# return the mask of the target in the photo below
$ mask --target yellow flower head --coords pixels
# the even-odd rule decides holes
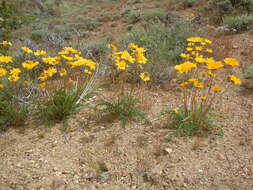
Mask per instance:
[[[21,49],[26,53],[33,53],[33,51],[27,47],[25,46],[21,47]]]
[[[126,70],[126,69],[128,66],[126,62],[124,61],[118,61],[120,62],[116,62],[118,63],[116,64],[120,70]]]
[[[40,62],[36,61],[26,60],[26,61],[22,63],[22,66],[28,70],[30,70],[37,66],[39,63]]]
[[[35,56],[42,56],[46,55],[46,51],[42,50],[36,50],[34,53]]]
[[[45,88],[47,84],[48,83],[44,82],[39,84],[40,88]]]
[[[10,70],[10,74],[13,75],[17,75],[22,71],[18,68],[13,68]]]
[[[241,84],[241,80],[237,77],[234,75],[229,75],[229,79],[236,85],[240,85]]]
[[[212,89],[214,92],[219,92],[223,89],[219,86],[213,86]]]
[[[207,98],[208,97],[204,96],[200,98],[203,100],[206,100]]]
[[[174,67],[175,69],[176,70],[181,74],[185,73],[191,70],[192,69],[197,67],[198,66],[194,63],[188,61],[186,62],[185,62],[181,64],[177,65]]]
[[[239,66],[240,65],[238,61],[235,59],[231,58],[228,58],[224,59],[224,61],[227,65],[234,66]]]
[[[2,84],[0,84],[0,88],[3,88],[5,86]]]
[[[207,59],[207,68],[210,70],[216,70],[221,68],[225,65],[223,65],[222,62],[218,61],[214,61],[213,59],[209,59],[208,61]]]
[[[12,43],[8,41],[2,41],[4,42],[0,43],[2,45],[5,47],[12,46]]]
[[[4,68],[0,68],[0,77],[4,76],[8,73],[7,72]]]
[[[68,74],[67,73],[66,69],[62,68],[62,70],[61,68],[59,72],[60,76],[64,76]]]
[[[17,82],[15,81],[19,80],[20,77],[17,75],[10,75],[8,78],[8,80],[12,82]]]
[[[191,83],[189,82],[184,82],[179,85],[182,87],[184,87],[188,85],[189,84]]]
[[[204,88],[204,86],[202,82],[196,81],[192,83],[194,84],[193,85],[197,88]]]
[[[60,57],[45,57],[41,59],[43,60],[43,62],[50,65],[55,65],[60,64]]]
[[[0,56],[0,62],[7,63],[8,63],[12,62],[13,58],[10,56]]]
[[[123,59],[129,61],[130,63],[134,63],[135,61],[135,59],[130,55],[128,51],[123,51],[121,55],[121,59]]]
[[[85,69],[84,72],[89,75],[91,75],[93,73],[87,69]]]
[[[112,51],[117,51],[118,49],[116,45],[112,44],[108,44],[108,48],[111,48]]]
[[[188,54],[183,53],[179,55],[181,56],[180,57],[184,58],[185,59],[191,58],[190,57],[190,55]]]
[[[150,74],[148,72],[144,72],[139,75],[142,80],[145,81],[149,81],[150,79]]]

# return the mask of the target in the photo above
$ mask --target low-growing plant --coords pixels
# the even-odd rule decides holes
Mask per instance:
[[[65,121],[73,114],[77,112],[81,105],[80,103],[77,104],[80,95],[77,89],[71,90],[72,91],[67,91],[64,89],[57,89],[55,90],[54,90],[49,100],[43,101],[38,103],[38,108],[37,106],[38,111],[36,113],[38,119],[47,124],[52,124],[60,122]]]
[[[231,31],[236,32],[240,32],[244,31],[249,30],[251,26],[253,23],[253,15],[241,15],[239,16],[231,16],[224,18],[224,24],[226,24]]]
[[[135,23],[139,21],[140,19],[140,17],[141,13],[139,8],[129,5],[128,5],[122,9],[120,13],[120,14],[123,18],[123,21],[126,22]]]
[[[160,20],[165,18],[166,14],[167,13],[163,10],[158,8],[158,9],[149,10],[145,11],[142,15],[142,19],[148,22],[153,22],[157,23]]]
[[[232,74],[232,67],[239,66],[239,62],[232,58],[226,58],[222,61],[217,61],[211,56],[213,51],[207,46],[213,42],[205,38],[195,37],[191,37],[187,39],[188,45],[186,49],[186,53],[181,54],[181,56],[184,60],[184,62],[175,66],[175,69],[179,74],[182,81],[179,86],[182,88],[183,100],[183,106],[170,112],[174,116],[172,123],[175,128],[179,130],[179,133],[184,133],[188,135],[192,135],[198,133],[208,131],[212,131],[213,128],[217,129],[211,121],[212,118],[211,111],[216,102],[222,95],[225,90],[226,80],[222,80],[219,75],[221,69],[226,69],[228,74],[227,79],[238,86],[242,83],[239,78]]]
[[[133,119],[138,118],[143,120],[146,119],[145,114],[139,109],[137,105],[139,100],[129,93],[125,93],[118,97],[118,99],[114,102],[102,102],[96,105],[96,109],[98,118],[100,120],[102,120],[110,118],[111,120],[118,119],[121,123],[122,126],[125,126],[129,121]]]
[[[82,17],[78,19],[78,23],[82,24],[82,28],[86,30],[92,31],[98,28],[101,24],[97,18],[87,17]]]
[[[252,78],[253,80],[253,66],[247,66],[245,70],[246,75],[245,78]]]

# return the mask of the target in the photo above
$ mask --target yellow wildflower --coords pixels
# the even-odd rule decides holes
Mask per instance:
[[[15,81],[19,80],[20,77],[17,75],[10,75],[8,78],[8,80],[12,82],[17,82]]]
[[[10,74],[13,75],[17,75],[22,71],[18,68],[13,68],[10,70]]]
[[[241,80],[237,77],[234,75],[229,75],[229,79],[236,85],[240,85],[241,84]]]
[[[149,81],[150,79],[150,74],[148,72],[144,72],[139,75],[142,80],[145,81]]]
[[[178,114],[179,112],[180,111],[176,108],[173,109],[174,113]]]
[[[108,47],[111,48],[112,51],[117,51],[118,49],[116,45],[112,44],[108,44]]]
[[[204,50],[208,53],[212,53],[214,51],[212,49],[208,48],[207,48]]]
[[[89,75],[91,75],[93,73],[87,69],[86,69],[83,71]]]
[[[182,87],[186,86],[191,83],[188,82],[184,82],[179,85]]]
[[[2,84],[0,84],[0,88],[3,88],[5,86]]]
[[[189,51],[193,51],[193,48],[189,47],[187,47],[186,50]]]
[[[30,70],[37,66],[39,63],[40,62],[36,61],[26,60],[26,61],[22,63],[22,66],[28,70]]]
[[[34,53],[35,56],[42,56],[46,55],[46,51],[42,50],[36,50]]]
[[[218,61],[217,62],[212,59],[209,59],[207,62],[207,68],[211,70],[214,70],[222,68],[224,65],[223,66],[222,62]]]
[[[0,68],[0,77],[4,76],[8,73],[7,72],[4,68]]]
[[[46,87],[47,83],[45,82],[39,84],[40,88],[42,88]]]
[[[2,45],[5,47],[12,46],[12,43],[8,41],[2,41],[4,42],[0,43]]]
[[[0,56],[0,62],[7,63],[8,63],[12,62],[13,58],[10,56]]]
[[[188,54],[183,53],[179,55],[181,56],[180,57],[184,58],[185,59],[191,58],[190,57],[190,55]]]
[[[212,77],[215,78],[216,76],[216,74],[211,71],[208,71],[207,74]]]
[[[212,89],[214,92],[219,92],[223,89],[219,86],[213,86]]]
[[[186,41],[190,42],[194,42],[194,43],[198,42],[202,42],[203,38],[197,37],[191,37],[186,39],[188,40]]]
[[[135,61],[135,59],[130,55],[128,51],[123,51],[121,55],[121,59],[123,59],[129,61],[130,63],[134,63]]]
[[[202,51],[203,49],[203,47],[199,46],[198,45],[195,49],[198,51]]]
[[[55,65],[60,64],[60,57],[44,57],[46,58],[42,58],[43,62],[50,65]]]
[[[67,73],[66,69],[62,68],[62,70],[61,68],[59,72],[60,76],[64,76],[68,74]]]
[[[33,53],[33,51],[27,47],[26,46],[22,46],[21,49],[26,53]]]
[[[204,88],[204,86],[202,82],[196,81],[192,83],[194,84],[193,85],[197,88]]]
[[[224,61],[227,65],[234,66],[239,66],[240,65],[238,61],[235,59],[231,58],[228,58],[224,59]]]
[[[198,66],[194,63],[190,62],[186,61],[188,62],[185,62],[181,64],[177,65],[174,67],[175,69],[176,70],[181,74],[185,73],[192,69],[197,67]]]
[[[126,70],[126,69],[128,66],[126,62],[124,61],[119,61],[117,64],[118,68],[122,70]]]
[[[202,96],[201,98],[202,100],[206,100],[208,98],[206,96]]]
[[[128,48],[132,49],[136,49],[139,48],[136,44],[132,43],[131,42],[128,46]]]
[[[191,78],[187,81],[192,82],[194,82],[199,81],[195,78]]]

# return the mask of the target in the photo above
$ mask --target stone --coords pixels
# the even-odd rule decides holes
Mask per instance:
[[[57,178],[53,179],[53,180],[50,186],[51,188],[51,189],[55,190],[61,187],[67,183],[62,179],[60,178]]]

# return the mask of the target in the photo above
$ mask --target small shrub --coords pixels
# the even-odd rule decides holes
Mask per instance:
[[[224,13],[228,13],[226,12],[233,10],[233,7],[230,0],[225,0],[217,2],[218,10],[219,8],[220,12]]]
[[[161,19],[165,18],[166,14],[166,12],[161,9],[152,9],[154,10],[149,10],[144,12],[142,16],[142,19],[148,22],[156,22],[160,20]]]
[[[53,92],[53,93],[49,100],[44,102],[44,101],[40,102],[38,107],[38,111],[36,114],[40,120],[48,124],[51,124],[60,122],[65,121],[73,114],[77,112],[81,105],[82,104],[77,104],[79,97],[77,90],[67,91],[63,89],[58,89]]]
[[[140,19],[140,9],[136,7],[128,5],[126,7],[121,10],[120,14],[123,18],[123,21],[126,22],[135,23],[139,21]]]
[[[97,26],[98,28],[101,24],[97,18],[86,17],[82,18],[84,17],[78,19],[78,23],[82,24],[82,28],[86,30],[92,31],[96,29],[97,29]]]
[[[248,66],[248,68],[247,66],[245,70],[246,76],[244,77],[248,78],[252,78],[253,80],[253,66]]]
[[[234,32],[240,32],[248,30],[253,23],[253,15],[243,15],[239,16],[230,16],[225,18],[224,20],[224,24],[227,24],[230,30]]]
[[[183,3],[184,7],[192,7],[194,4],[198,2],[198,0],[183,0]]]
[[[137,107],[138,101],[139,100],[130,94],[126,93],[120,96],[117,101],[113,103],[109,102],[102,102],[96,105],[97,114],[99,119],[101,120],[105,120],[106,119],[111,118],[111,120],[116,119],[120,120],[122,126],[125,126],[131,119],[136,118],[145,119],[145,114]]]
[[[170,140],[173,136],[187,136],[204,135],[207,133],[214,132],[214,131],[221,135],[222,135],[222,128],[219,126],[214,124],[214,123],[213,119],[215,115],[214,114],[210,114],[202,120],[201,124],[199,124],[199,120],[201,120],[200,118],[196,118],[193,113],[188,113],[187,115],[183,109],[176,109],[172,110],[167,110],[162,113],[165,114],[169,114],[173,117],[171,117],[172,122],[164,126],[167,128],[175,129],[175,132],[168,136]],[[201,113],[203,108],[202,106],[198,107],[197,111]]]
[[[186,47],[185,39],[191,35],[190,27],[182,24],[173,26],[174,27],[168,28],[164,27],[158,24],[149,27],[145,29],[143,28],[134,28],[121,39],[121,43],[123,47],[126,47],[128,43],[134,43],[146,49],[146,55],[149,61],[145,66],[144,64],[144,69],[151,74],[152,78],[154,78],[153,82],[160,82],[167,79],[166,77],[164,78],[162,74],[168,67],[173,65],[177,63],[181,60],[180,54],[184,51],[185,45]]]

